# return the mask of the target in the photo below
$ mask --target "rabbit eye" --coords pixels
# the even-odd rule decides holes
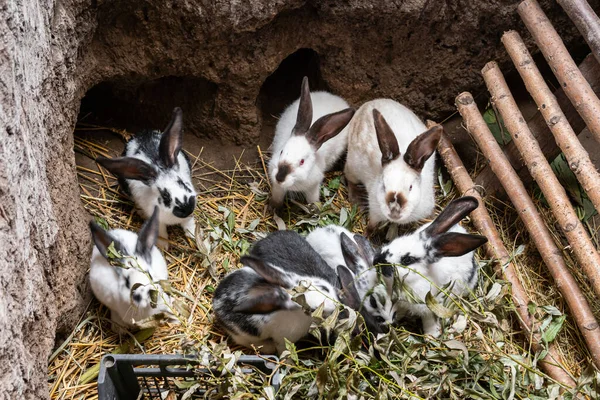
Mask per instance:
[[[383,317],[379,316],[376,316],[378,317],[375,317],[375,321],[380,324],[382,324],[386,321],[385,320]]]
[[[407,254],[401,257],[400,264],[407,266],[415,263],[419,261],[418,258],[411,256]]]
[[[413,186],[414,185],[410,185],[409,190],[410,192],[412,190]]]
[[[304,159],[301,159],[299,163],[299,164],[301,167],[304,163]]]

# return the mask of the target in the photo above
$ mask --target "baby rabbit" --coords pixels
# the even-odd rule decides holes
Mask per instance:
[[[354,109],[350,108],[347,102],[341,98],[327,92],[309,92],[308,77],[303,78],[300,98],[285,109],[276,126],[272,147],[272,155],[268,167],[272,191],[270,203],[272,208],[280,208],[283,204],[285,193],[290,191],[303,193],[307,202],[312,203],[319,201],[319,190],[326,171],[332,168],[346,150],[347,142],[347,132],[345,128],[354,114]]]
[[[262,346],[261,352],[267,354],[276,352],[281,353],[285,350],[285,339],[295,342],[307,335],[313,318],[297,303],[293,300],[287,290],[294,288],[302,282],[307,288],[304,297],[311,312],[324,303],[323,315],[329,315],[335,309],[337,300],[337,276],[299,234],[291,231],[277,231],[256,243],[252,248],[249,255],[240,259],[244,267],[229,274],[219,284],[213,297],[213,308],[217,318],[236,343],[247,347]]]
[[[452,201],[439,215],[434,221],[423,226],[411,234],[399,237],[381,249],[375,260],[376,264],[395,265],[400,278],[412,291],[420,303],[415,305],[404,295],[397,303],[397,313],[401,316],[407,314],[421,317],[425,333],[436,337],[441,334],[441,325],[434,313],[425,305],[425,297],[430,290],[439,302],[443,302],[446,295],[438,290],[453,281],[453,285],[446,290],[461,297],[474,288],[477,282],[477,265],[474,258],[474,250],[486,243],[487,237],[479,235],[467,234],[465,229],[458,225],[459,221],[479,206],[475,197],[466,196]]]
[[[360,203],[364,194],[359,193],[358,184],[362,183],[366,189],[368,198],[369,220],[367,231],[367,236],[371,235],[379,223],[387,220],[399,224],[406,224],[427,217],[434,211],[434,171],[435,157],[431,157],[435,151],[441,136],[442,128],[438,125],[428,130],[418,117],[406,107],[390,99],[378,99],[366,103],[360,107],[348,128],[348,154],[344,172],[348,183],[350,200],[355,203]]]
[[[143,218],[149,218],[155,207],[159,206],[160,218],[159,233],[161,238],[168,239],[167,225],[181,225],[188,237],[195,238],[195,223],[193,214],[196,204],[196,194],[191,177],[191,166],[190,161],[186,154],[181,151],[183,126],[181,109],[177,107],[173,111],[172,119],[163,133],[156,131],[145,131],[137,135],[126,144],[123,157],[113,158],[99,157],[95,160],[113,174],[118,177],[120,186],[133,200]],[[167,247],[166,242],[160,242],[163,247]]]
[[[330,225],[313,230],[307,237],[306,240],[338,275],[342,287],[346,292],[346,298],[341,301],[355,310],[360,311],[370,331],[374,333],[385,332],[388,325],[394,322],[395,308],[392,299],[392,280],[383,275],[373,264],[375,251],[367,239],[360,235],[352,233],[343,227],[335,225]]]
[[[167,265],[161,253],[155,245],[158,235],[159,221],[158,217],[159,211],[156,206],[152,215],[144,224],[138,234],[120,229],[106,231],[94,222],[90,222],[90,228],[95,245],[92,253],[89,277],[92,291],[97,299],[111,310],[111,318],[114,323],[113,328],[118,331],[122,328],[134,328],[136,322],[148,318],[153,315],[163,313],[168,317],[167,321],[173,323],[180,323],[171,310],[171,297],[164,292],[159,282],[168,279]],[[111,242],[116,250],[123,258],[109,260],[108,255]],[[114,263],[121,264],[115,267]]]

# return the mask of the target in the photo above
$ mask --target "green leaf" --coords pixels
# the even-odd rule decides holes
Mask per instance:
[[[493,107],[490,107],[484,112],[483,117],[491,132],[496,140],[500,145],[504,145],[510,142],[511,138],[506,129],[502,120],[501,116],[497,115]]]
[[[109,230],[109,226],[107,221],[104,219],[100,217],[95,217],[95,222],[105,230]]]
[[[343,226],[346,222],[348,218],[348,210],[344,207],[342,207],[340,211],[339,224],[339,225]]]
[[[230,232],[232,232],[234,230],[235,226],[235,214],[232,212],[230,212],[227,217],[227,224],[229,231]]]
[[[107,249],[107,255],[109,260],[117,260],[123,258],[123,255],[118,251],[116,249],[114,245],[114,242],[111,242]],[[126,264],[124,264],[120,267],[126,268],[130,267]]]
[[[542,334],[542,340],[547,343],[552,342],[560,331],[565,320],[567,316],[563,315],[553,319],[546,330]]]
[[[151,308],[156,308],[158,304],[158,301],[159,291],[154,289],[150,289],[152,290],[149,290],[150,304]]]
[[[341,178],[340,176],[336,177],[335,177],[329,181],[328,187],[333,190],[337,190],[340,186],[340,182]]]
[[[248,225],[247,229],[250,231],[254,231],[260,222],[261,220],[260,218],[256,218]]]
[[[448,340],[443,343],[447,346],[447,347],[454,350],[458,350],[462,351],[464,356],[463,361],[464,367],[468,366],[469,362],[469,355],[468,350],[466,346],[463,342],[456,340]]]
[[[446,307],[439,303],[431,293],[432,292],[428,292],[425,299],[425,302],[427,306],[434,314],[440,318],[449,318],[456,314],[456,311],[450,309]]]
[[[530,315],[534,315],[537,308],[537,306],[534,302],[530,301],[527,306],[528,308],[528,312]]]
[[[318,370],[317,372],[316,381],[317,388],[320,395],[324,394],[325,387],[327,383],[328,377],[328,367],[327,363],[324,363]]]
[[[556,308],[557,307],[547,305],[545,306],[541,306],[540,308],[544,310],[546,313],[555,316],[559,316],[563,314]]]

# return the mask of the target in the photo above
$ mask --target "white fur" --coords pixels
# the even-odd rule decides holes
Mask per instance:
[[[159,206],[159,234],[161,238],[168,239],[167,226],[172,225],[180,225],[184,230],[187,236],[193,239],[195,238],[195,222],[193,213],[189,216],[185,218],[179,218],[173,214],[175,199],[181,199],[191,195],[195,197],[196,193],[191,178],[191,172],[184,155],[180,152],[177,158],[178,164],[167,170],[162,170],[157,168],[158,174],[156,181],[149,185],[137,180],[127,180],[133,201],[137,207],[140,214],[144,219],[150,218],[153,212],[155,206]],[[156,165],[153,161],[142,152],[138,152],[139,145],[135,136],[128,144],[125,156],[139,159],[151,165]],[[172,198],[172,202],[169,208],[166,205],[158,200],[161,195],[158,188],[168,190]],[[179,178],[190,187],[192,192],[188,192],[176,182]],[[165,241],[160,241],[161,247],[167,247]],[[158,140],[156,144],[158,147]]]
[[[93,247],[89,277],[92,290],[96,298],[111,310],[111,318],[114,322],[123,327],[133,327],[135,321],[139,321],[162,312],[172,314],[170,297],[165,293],[157,282],[161,280],[168,280],[167,264],[159,250],[154,245],[151,256],[153,262],[149,264],[141,257],[136,257],[136,262],[127,258],[127,264],[131,267],[126,269],[111,265],[101,254],[96,246]],[[119,242],[121,247],[129,254],[135,254],[137,234],[126,230],[116,229],[108,232]],[[128,276],[130,289],[137,283],[143,284],[134,292],[141,295],[141,301],[135,306],[131,301],[131,290],[124,285]],[[158,303],[156,308],[150,307],[149,290],[159,290]],[[148,272],[152,277],[152,282],[147,274],[141,271]]]
[[[376,268],[370,263],[364,260],[359,266],[355,276],[356,288],[363,306],[368,313],[375,317],[379,316],[388,324],[393,323],[393,316],[396,311],[390,295],[387,291],[385,285],[380,282],[378,276]],[[344,232],[355,244],[354,234],[342,226],[332,224],[324,227],[320,227],[312,231],[306,238],[308,242],[330,267],[336,271],[338,265],[346,265],[352,272],[352,268],[346,264],[342,251],[340,235]],[[364,301],[367,294],[372,291],[377,296],[378,304],[375,308],[371,305],[370,301]]]
[[[275,134],[272,144],[272,155],[268,165],[269,175],[271,183],[273,200],[278,203],[282,202],[286,193],[290,191],[304,193],[307,203],[313,203],[319,201],[320,195],[319,191],[325,172],[332,168],[335,163],[342,155],[347,147],[348,127],[346,127],[337,135],[324,143],[316,152],[304,136],[292,136],[292,130],[295,125],[299,104],[299,98],[284,110],[275,128]],[[313,113],[313,118],[311,124],[324,115],[340,111],[349,107],[348,103],[339,97],[327,92],[312,92],[311,97]],[[278,164],[283,161],[291,165],[293,169],[282,183],[277,182],[276,177],[278,170]],[[301,159],[304,159],[304,164],[299,166]]]
[[[390,99],[377,99],[363,104],[355,114],[348,127],[348,154],[344,172],[350,183],[364,183],[368,194],[369,214],[369,225],[373,226],[385,220],[400,224],[407,224],[429,216],[434,210],[434,179],[435,153],[426,161],[420,174],[408,166],[403,157],[410,142],[427,129],[420,119],[409,109],[401,104]],[[382,167],[381,160],[381,153],[378,143],[373,118],[373,109],[377,109],[384,117],[396,136],[401,154],[399,158]],[[404,193],[407,202],[400,215],[393,215],[385,199],[386,192]]]
[[[341,246],[340,234],[344,233],[353,240],[353,233],[341,226],[335,225],[326,225],[328,226],[318,228],[309,233],[306,238],[307,241],[312,247],[334,271],[336,270],[338,265],[346,265]]]
[[[313,276],[304,276],[287,271],[271,264],[271,268],[279,270],[285,277],[290,287],[304,286],[307,290],[303,293],[308,306],[311,310],[315,310],[323,304],[323,313],[326,317],[333,312],[339,300],[337,296],[337,289],[330,284],[327,280]],[[326,288],[324,290],[320,288],[320,287]]]
[[[219,316],[225,320],[225,328],[237,344],[250,348],[262,346],[261,353],[266,354],[273,354],[276,350],[280,355],[285,349],[285,338],[293,343],[299,340],[307,335],[312,322],[312,317],[304,311],[300,305],[293,301],[290,295],[286,293],[286,309],[263,314],[247,314],[248,321],[260,332],[258,336],[251,335],[238,327],[235,320],[231,320],[226,316]],[[295,274],[284,273],[294,287],[303,284],[309,288],[304,292],[306,303],[312,312],[323,304],[324,308],[323,315],[327,316],[331,314],[339,301],[336,290],[327,282],[322,279],[313,277],[301,277]],[[213,307],[217,314],[225,312],[227,299],[215,297]],[[232,273],[239,274],[247,274],[258,275],[254,270],[246,266]],[[326,286],[326,292],[320,289],[316,285]],[[231,287],[232,291],[239,288]]]
[[[445,257],[432,264],[420,262],[405,267],[401,266],[396,267],[399,278],[404,280],[404,284],[410,288],[421,304],[413,304],[404,293],[397,303],[396,307],[398,316],[407,314],[422,317],[424,333],[437,337],[441,334],[441,325],[437,318],[430,310],[425,303],[425,298],[428,292],[432,293],[440,303],[444,302],[446,297],[439,289],[452,282],[451,293],[458,296],[466,295],[475,285],[477,281],[477,271],[470,280],[468,279],[473,267],[474,251],[455,257]],[[402,256],[407,254],[420,258],[425,257],[429,245],[429,241],[423,241],[419,234],[431,223],[427,223],[411,234],[396,238],[389,244],[381,249],[382,252],[389,252],[387,259],[390,263],[399,264]],[[454,225],[448,232],[466,233],[465,229],[459,225]]]
[[[304,312],[300,306],[290,310],[281,310],[268,314],[256,314],[251,317],[252,322],[256,325],[261,327],[259,336],[257,337],[242,331],[233,326],[233,330],[228,331],[235,343],[249,348],[262,346],[261,352],[264,354],[274,354],[276,350],[279,355],[285,350],[285,339],[293,343],[297,342],[308,334],[312,321],[312,317]]]

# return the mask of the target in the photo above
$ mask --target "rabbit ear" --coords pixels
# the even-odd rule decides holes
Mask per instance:
[[[145,259],[150,262],[151,258],[151,254],[152,250],[155,245],[158,238],[159,226],[159,220],[158,216],[159,212],[158,206],[155,206],[151,218],[146,221],[141,228],[138,234],[138,239],[136,245],[136,252],[141,255]]]
[[[452,257],[461,256],[474,250],[488,242],[485,236],[453,232],[449,232],[435,237],[432,242],[432,248],[435,250],[436,256],[443,257]]]
[[[181,108],[177,107],[173,111],[171,121],[163,133],[159,145],[159,157],[165,167],[170,168],[177,163],[177,158],[182,147],[183,127],[182,112]]]
[[[308,79],[305,75],[302,82],[301,93],[299,101],[299,105],[296,124],[293,129],[294,135],[303,135],[309,131],[312,121],[313,115],[312,104]]]
[[[344,260],[347,266],[353,273],[357,273],[360,269],[360,263],[363,257],[363,256],[360,252],[359,248],[343,231],[340,235],[341,243],[341,248]]]
[[[110,233],[106,231],[95,222],[91,220],[89,224],[94,243],[100,252],[103,257],[108,259],[108,249],[111,243],[114,243],[115,250],[122,252],[121,246],[117,239],[113,237]]]
[[[381,113],[377,109],[373,109],[374,124],[378,142],[382,154],[381,161],[383,166],[398,158],[400,156],[400,152],[397,139],[393,131]]]
[[[354,240],[358,245],[364,259],[370,263],[372,263],[375,257],[375,250],[371,244],[368,239],[361,235],[355,233]]]
[[[316,121],[310,128],[306,134],[306,137],[311,145],[317,150],[320,148],[323,143],[339,134],[348,124],[356,111],[352,108],[348,108],[343,110],[323,116]]]
[[[479,204],[477,198],[470,196],[465,196],[452,201],[423,232],[430,237],[447,232],[450,228],[458,223],[471,212],[477,208]]]
[[[97,157],[96,162],[100,164],[114,175],[120,178],[127,179],[137,180],[149,183],[155,179],[157,175],[155,168],[151,165],[139,159],[131,157],[123,157],[113,158]]]
[[[268,282],[281,287],[287,288],[291,287],[289,280],[286,275],[277,268],[272,267],[267,263],[258,258],[253,256],[248,255],[241,257],[240,261],[243,265],[251,268],[264,279]]]
[[[262,283],[252,287],[244,297],[243,301],[233,308],[233,312],[253,314],[263,314],[270,313],[277,310],[291,309],[294,305],[288,299],[282,291],[279,286],[275,286],[267,283]]]
[[[337,265],[337,275],[338,275],[343,294],[343,303],[349,307],[355,310],[359,310],[361,304],[361,300],[355,285],[355,276],[346,266],[342,265]]]
[[[409,145],[404,156],[405,162],[412,168],[420,172],[423,167],[425,162],[429,159],[436,149],[440,140],[443,129],[441,125],[437,125],[416,137]]]

